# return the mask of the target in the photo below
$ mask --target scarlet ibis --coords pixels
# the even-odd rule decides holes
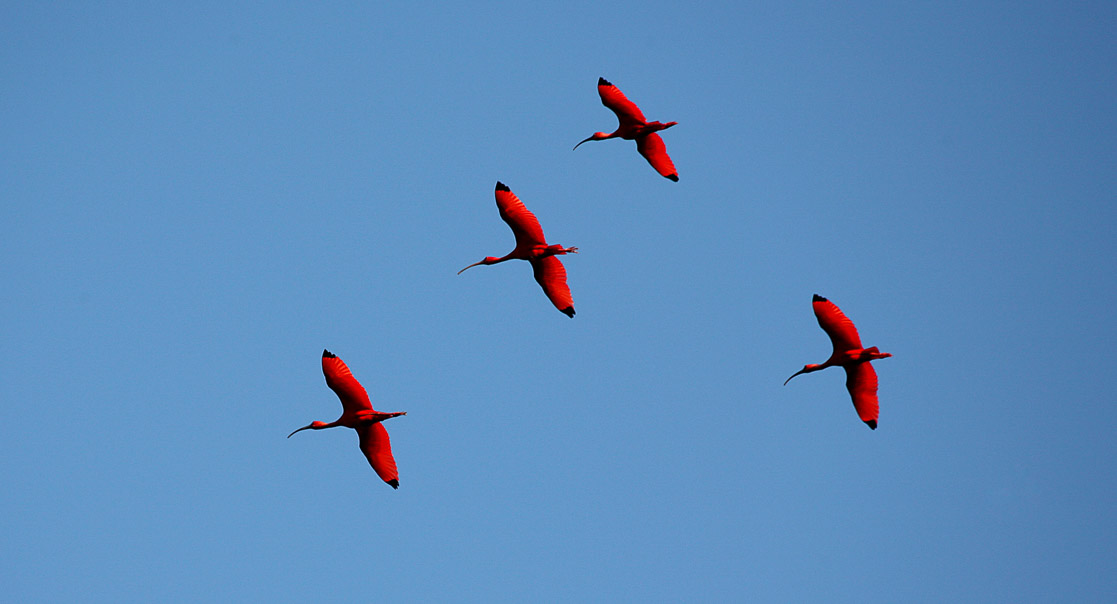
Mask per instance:
[[[339,419],[330,423],[315,421],[290,433],[289,438],[299,431],[309,429],[317,430],[341,426],[355,429],[359,436],[359,446],[371,466],[383,481],[397,490],[399,484],[397,467],[392,453],[388,434],[381,422],[389,418],[406,415],[406,412],[378,412],[373,409],[367,392],[355,378],[345,363],[329,351],[323,350],[322,366],[327,385],[337,394],[343,404],[343,413]]]
[[[617,115],[619,122],[617,130],[612,133],[597,132],[576,145],[574,149],[584,143],[592,140],[596,141],[619,137],[626,140],[635,140],[639,152],[659,174],[675,182],[679,180],[676,169],[668,154],[661,138],[656,132],[674,126],[678,122],[648,122],[640,109],[632,102],[615,86],[603,78],[599,78],[598,89],[603,105],[610,109]]]
[[[879,380],[869,361],[891,357],[891,353],[880,353],[877,347],[863,348],[859,335],[854,325],[835,304],[815,293],[812,300],[813,309],[821,328],[830,336],[833,346],[832,356],[822,364],[808,364],[785,381],[785,385],[795,376],[820,370],[831,366],[840,365],[845,369],[847,376],[846,385],[860,419],[872,429],[876,430],[879,411],[877,393]]]
[[[498,181],[495,188],[496,203],[501,217],[509,226],[515,235],[516,245],[513,251],[503,257],[487,257],[462,269],[459,274],[474,266],[481,265],[490,265],[513,259],[528,260],[532,265],[535,279],[556,308],[571,318],[575,315],[572,298],[567,282],[567,276],[563,263],[555,256],[570,253],[577,253],[577,247],[565,248],[559,245],[548,245],[538,220],[506,185]]]

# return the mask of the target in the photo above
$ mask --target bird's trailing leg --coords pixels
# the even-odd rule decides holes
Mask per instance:
[[[855,354],[858,360],[863,361],[871,361],[891,357],[892,353],[881,353],[876,346],[858,351]]]
[[[643,136],[669,128],[677,124],[677,122],[673,122],[663,123],[657,121],[653,122],[650,122],[641,127],[637,136]]]
[[[561,255],[569,253],[578,253],[578,247],[563,248],[561,245],[554,244],[556,245],[551,245],[546,248],[541,256],[554,255]]]
[[[355,415],[358,421],[362,423],[377,423],[398,416],[406,415],[406,412],[381,412],[373,410],[363,410],[355,412]]]

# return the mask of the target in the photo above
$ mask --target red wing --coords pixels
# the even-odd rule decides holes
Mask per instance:
[[[655,132],[636,139],[637,148],[641,155],[645,157],[654,169],[661,175],[674,181],[678,181],[677,171],[672,161],[666,151],[665,145],[661,137]]]
[[[372,406],[367,392],[356,379],[343,361],[328,351],[324,349],[322,361],[322,365],[327,385],[336,393],[341,400],[345,415],[350,415],[360,410],[371,410]]]
[[[531,261],[535,278],[551,302],[562,312],[572,318],[575,313],[571,294],[567,282],[567,275],[564,266],[556,256],[547,256],[543,258]]]
[[[879,406],[877,394],[878,388],[878,380],[877,375],[869,361],[844,366],[847,374],[846,386],[850,393],[854,405],[860,419],[874,429],[879,415]]]
[[[390,441],[387,431],[381,422],[378,422],[360,426],[356,429],[360,439],[359,444],[370,465],[379,477],[394,488],[398,488],[398,473],[396,463],[391,451]]]
[[[515,235],[517,249],[539,245],[546,245],[544,234],[540,224],[537,219],[508,187],[499,181],[496,186],[495,195],[497,204],[501,218],[509,225]]]
[[[645,116],[635,104],[626,98],[624,94],[615,86],[603,78],[599,78],[598,89],[603,105],[610,109],[617,115],[620,127],[625,128],[643,125],[646,121]]]
[[[840,352],[862,348],[861,340],[854,325],[835,304],[815,293],[812,304],[814,312],[821,327],[829,336],[833,344],[835,351]]]

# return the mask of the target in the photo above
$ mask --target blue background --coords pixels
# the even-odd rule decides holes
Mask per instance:
[[[1112,2],[775,2],[468,3],[192,3],[176,6],[118,3],[4,3],[0,23],[0,353],[0,478],[0,582],[9,601],[825,601],[829,602],[1112,601],[1117,598],[1117,498],[1114,281],[1117,169],[1117,9]],[[402,478],[398,492],[376,479],[347,429],[284,436],[312,420],[333,421],[341,408],[320,374],[323,347],[344,358],[381,410],[409,412],[387,423]],[[550,241],[582,250],[564,258],[578,315],[570,321],[548,304],[523,261],[454,272],[514,246],[492,200],[495,181],[504,181],[540,219]],[[831,298],[859,327],[864,343],[895,355],[879,362],[881,417],[874,433],[857,420],[838,368],[781,382],[831,350],[810,309],[813,292]],[[617,123],[594,88],[599,75],[613,82],[653,120],[680,122],[662,135],[682,181],[659,178],[627,140],[572,145]]]

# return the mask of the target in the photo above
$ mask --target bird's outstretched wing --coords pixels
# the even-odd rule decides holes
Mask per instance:
[[[356,429],[359,435],[359,445],[370,465],[382,480],[394,488],[398,488],[399,483],[397,466],[392,453],[388,434],[381,422],[360,425]]]
[[[862,348],[860,337],[854,325],[837,306],[825,298],[815,294],[812,303],[813,309],[820,326],[829,336],[833,344],[835,351],[840,352]]]
[[[538,220],[510,190],[507,186],[498,181],[496,185],[495,193],[496,201],[501,218],[511,227],[516,239],[516,248],[529,247],[536,245],[545,245],[546,243],[542,228]]]
[[[555,256],[548,256],[531,261],[535,278],[547,296],[557,309],[572,318],[575,314],[572,298],[567,282],[567,274],[561,261]]]
[[[876,429],[879,412],[879,405],[877,393],[878,389],[878,380],[877,375],[870,362],[862,362],[844,366],[847,376],[846,384],[859,418],[872,429]]]
[[[667,154],[664,142],[658,134],[654,132],[645,136],[636,138],[636,142],[639,153],[644,157],[659,174],[675,182],[679,180],[676,169],[671,159]]]
[[[620,128],[629,128],[642,125],[647,121],[642,111],[615,86],[603,78],[599,78],[598,89],[603,105],[612,110],[617,115]]]
[[[327,385],[337,394],[343,405],[344,414],[351,415],[360,410],[371,410],[372,406],[367,392],[355,378],[344,362],[339,358],[327,350],[323,350],[322,366]]]

